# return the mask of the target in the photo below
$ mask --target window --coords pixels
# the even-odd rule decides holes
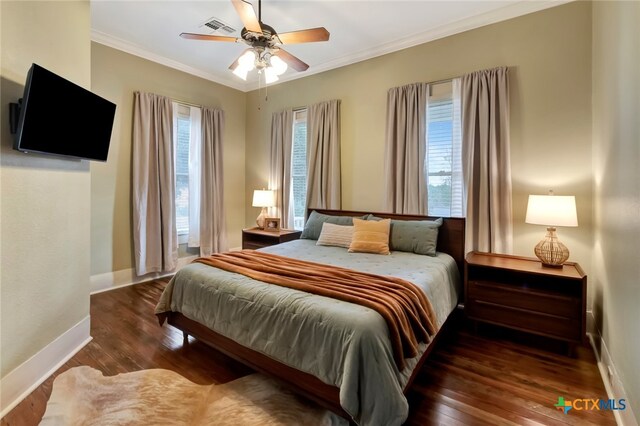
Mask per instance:
[[[291,183],[292,199],[294,218],[294,229],[299,230],[303,230],[306,205],[307,183],[307,112],[304,108],[303,110],[294,111],[293,130],[291,173]]]
[[[176,184],[175,193],[175,203],[177,231],[179,236],[189,234],[189,162],[190,140],[191,128],[190,107],[183,105],[178,105],[176,117],[175,160],[175,180]]]
[[[432,86],[427,107],[427,126],[426,173],[428,192],[428,212],[429,216],[454,217],[463,217],[462,169],[460,106],[459,95],[453,95],[455,82],[448,82]]]
[[[173,138],[174,142],[175,192],[175,202],[176,224],[178,236],[178,242],[182,244],[187,243],[189,247],[198,247],[200,244],[199,240],[200,188],[201,173],[200,169],[201,151],[201,109],[173,102],[174,130]]]

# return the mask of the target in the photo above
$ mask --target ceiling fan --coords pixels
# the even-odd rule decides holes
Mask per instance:
[[[265,70],[266,84],[278,80],[278,76],[285,72],[289,66],[297,71],[305,71],[309,66],[301,60],[281,48],[281,44],[297,44],[301,43],[325,41],[329,40],[330,34],[324,27],[314,28],[278,34],[274,28],[261,21],[261,0],[258,0],[258,13],[257,17],[252,4],[243,0],[230,0],[244,25],[239,38],[223,36],[188,33],[180,33],[181,37],[188,39],[229,42],[242,42],[250,46],[229,67],[236,75],[245,80],[248,72],[254,69]]]

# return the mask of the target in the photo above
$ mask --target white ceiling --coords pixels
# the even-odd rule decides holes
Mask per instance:
[[[281,32],[324,26],[331,33],[329,41],[283,46],[289,52],[309,64],[310,68],[301,74],[290,69],[280,77],[280,83],[353,63],[484,25],[565,3],[568,0],[431,1],[353,0],[349,1],[327,0],[262,0],[262,21]],[[92,40],[155,61],[243,91],[253,90],[258,87],[257,72],[251,72],[246,82],[233,75],[228,68],[247,46],[240,43],[201,41],[183,39],[178,35],[183,32],[223,35],[229,34],[213,31],[200,25],[214,16],[237,30],[231,36],[238,38],[243,25],[229,0],[195,1],[173,1],[157,0],[135,1],[91,0]],[[256,13],[258,0],[252,0]]]

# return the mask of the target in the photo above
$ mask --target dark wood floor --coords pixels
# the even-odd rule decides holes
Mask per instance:
[[[528,336],[510,334],[487,328],[481,329],[477,336],[469,332],[465,324],[459,322],[438,344],[416,380],[408,396],[411,409],[408,425],[474,425],[478,424],[509,425],[544,424],[599,425],[616,424],[610,411],[571,411],[566,415],[553,407],[560,395],[568,399],[605,397],[606,393],[597,369],[593,354],[589,348],[578,348],[576,359],[561,355],[563,348],[556,348],[548,341],[535,341]],[[195,340],[183,348],[181,333],[169,326],[159,327],[153,310],[166,281],[159,280],[91,296],[91,332],[93,340],[1,420],[1,425],[36,426],[42,418],[55,376],[75,366],[89,365],[109,375],[151,368],[163,368],[173,370],[199,384],[224,383],[251,373],[249,369]]]

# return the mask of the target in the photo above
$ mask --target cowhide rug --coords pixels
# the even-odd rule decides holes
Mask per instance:
[[[197,385],[174,372],[162,369],[152,369],[106,377],[98,370],[85,366],[73,368],[61,374],[54,380],[52,392],[41,425],[190,425],[324,425],[347,424],[344,420],[329,412],[301,399],[277,382],[259,374],[253,374],[222,385]]]

